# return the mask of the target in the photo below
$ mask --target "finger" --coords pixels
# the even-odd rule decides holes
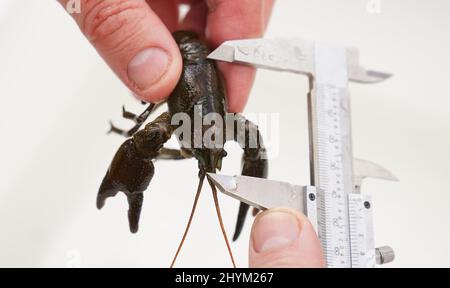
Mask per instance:
[[[193,4],[195,3],[205,1],[203,0],[179,0],[179,3],[186,4]]]
[[[203,34],[205,31],[196,31],[199,27],[204,30],[206,26],[205,23],[206,19],[203,19],[203,17],[206,17],[207,7],[206,3],[202,0],[179,0],[179,3],[185,4],[189,4],[191,6],[189,12],[186,16],[184,22],[191,24],[191,22],[196,23],[194,30],[195,32]],[[263,0],[264,18],[263,22],[264,24],[264,28],[266,28],[270,19],[272,13],[273,7],[275,0]],[[183,26],[183,22],[180,29],[184,30],[188,30],[193,29],[188,25]],[[152,1],[154,0],[147,0]]]
[[[177,28],[179,15],[178,2],[175,0],[146,0],[146,1],[154,12],[163,22],[170,32],[174,32]]]
[[[192,3],[190,9],[180,25],[180,30],[194,31],[202,37],[206,36],[205,35],[206,19],[208,11],[208,8],[205,2],[201,1],[201,2]]]
[[[262,0],[206,0],[209,10],[206,29],[206,35],[212,46],[216,47],[227,40],[262,37],[266,24],[266,18],[271,9],[272,1]],[[246,104],[255,76],[255,69],[249,67],[220,63],[219,66],[225,77],[228,96],[228,106],[230,112],[241,112]],[[270,4],[267,9],[266,2]]]
[[[316,268],[325,267],[325,264],[319,240],[312,226],[305,216],[298,212],[288,209],[281,208],[279,209],[272,209],[259,214],[256,219],[253,225],[251,235],[249,253],[249,266],[253,268],[286,268],[290,267],[303,268]]]
[[[273,8],[275,1],[276,0],[264,0],[264,18],[263,20],[265,28],[266,29],[272,14]]]
[[[158,102],[166,98],[171,92],[175,86],[181,73],[182,60],[178,48],[169,31],[160,19],[150,7],[145,0],[81,0],[81,13],[73,15],[81,30],[117,75],[139,98],[149,102]],[[69,0],[59,0],[65,6]]]
[[[233,113],[238,113],[243,111],[247,103],[256,75],[256,71],[254,68],[247,66],[240,66],[233,64],[225,63],[221,62],[223,63],[218,63],[218,67],[224,76],[227,95],[228,112]]]

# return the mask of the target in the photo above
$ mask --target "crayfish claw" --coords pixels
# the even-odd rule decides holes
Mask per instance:
[[[120,191],[114,187],[111,183],[108,172],[107,174],[103,180],[98,192],[96,204],[99,210],[103,208],[105,204],[107,198],[114,197]]]
[[[129,206],[128,214],[129,224],[130,229],[131,233],[136,233],[138,232],[140,216],[143,202],[143,193],[139,193],[137,194],[127,195]]]
[[[171,136],[173,131],[168,113],[164,113],[146,126],[143,130],[133,133],[128,132],[128,136],[133,136],[126,140],[118,149],[108,169],[100,187],[97,198],[97,206],[100,210],[104,205],[107,198],[115,196],[119,192],[123,192],[127,197],[129,205],[128,215],[129,223],[129,227],[132,233],[138,232],[138,225],[143,202],[143,192],[146,191],[154,175],[154,166],[152,160],[157,157],[159,151]],[[151,110],[151,105],[146,110],[149,114]],[[137,125],[133,129],[137,130],[141,126]]]
[[[129,205],[128,216],[130,229],[132,233],[138,232],[138,226],[143,200],[143,193],[147,188],[154,174],[154,168],[153,163],[140,152],[136,146],[133,139],[127,139],[120,147],[116,153],[106,174],[99,189],[97,197],[97,205],[98,209],[104,207],[106,199],[112,197],[116,196],[118,192],[123,192],[127,197]]]
[[[268,163],[266,155],[266,149],[260,136],[260,133],[257,126],[239,114],[236,114],[238,125],[245,127],[245,147],[243,147],[244,153],[242,159],[243,165],[241,175],[262,178],[267,178],[268,170]],[[249,208],[247,204],[241,202],[239,208],[233,241],[237,240],[242,231]],[[247,145],[253,142],[258,144],[256,148],[249,145]],[[256,216],[258,210],[253,209],[253,216]],[[239,141],[238,134],[235,134],[235,141]]]
[[[249,209],[249,205],[245,203],[241,202],[239,207],[236,225],[235,230],[232,240],[235,241],[238,239],[242,231],[245,221],[247,213]]]

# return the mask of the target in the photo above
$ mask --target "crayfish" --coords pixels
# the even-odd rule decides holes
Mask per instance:
[[[242,164],[242,175],[264,178],[267,177],[268,165],[265,155],[266,150],[261,139],[258,127],[240,114],[232,114],[233,121],[227,121],[225,127],[219,127],[212,124],[218,120],[210,121],[210,125],[193,126],[187,131],[181,132],[182,122],[202,115],[217,115],[223,119],[227,114],[226,93],[221,75],[214,61],[206,58],[210,51],[206,43],[194,32],[184,31],[178,31],[172,34],[182,54],[183,64],[182,75],[174,90],[169,97],[167,101],[168,110],[139,130],[158,104],[150,103],[143,113],[138,116],[123,109],[123,118],[135,121],[135,126],[127,131],[121,130],[111,124],[111,131],[129,138],[118,149],[100,186],[97,198],[97,206],[100,210],[104,205],[107,198],[115,196],[119,192],[125,193],[129,204],[128,217],[131,233],[137,233],[140,215],[143,204],[144,194],[154,174],[154,167],[153,160],[176,160],[194,158],[198,160],[199,174],[199,182],[193,206],[186,229],[172,263],[173,266],[188,232],[195,211],[206,173],[214,173],[221,168],[222,160],[227,154],[223,147],[227,140],[237,141],[243,149]],[[233,265],[235,264],[221,217],[216,188],[212,182],[208,179],[213,193],[213,197],[220,225]],[[246,203],[240,203],[233,241],[237,239],[242,230],[249,207]],[[181,149],[165,149],[164,145],[174,133],[177,138]],[[197,140],[208,133],[213,141],[213,145],[199,144]],[[185,115],[184,120],[177,123],[173,121],[176,115]],[[243,135],[239,133],[235,127],[242,127]],[[231,128],[232,133],[226,133]]]

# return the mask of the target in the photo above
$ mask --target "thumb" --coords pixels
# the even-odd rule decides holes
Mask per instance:
[[[149,102],[158,102],[165,99],[171,92],[175,86],[181,73],[181,58],[178,48],[169,31],[160,19],[153,11],[145,0],[80,0],[81,12],[72,14],[83,33],[117,75],[138,97]],[[65,8],[69,4],[69,0],[58,0]]]
[[[319,240],[314,229],[305,216],[300,213],[293,210],[282,208],[277,208],[266,211],[258,215],[253,225],[250,239],[249,258],[249,266],[253,268],[300,268],[316,268],[325,267],[325,264]]]

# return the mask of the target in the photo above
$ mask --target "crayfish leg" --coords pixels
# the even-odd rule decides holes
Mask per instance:
[[[263,143],[258,127],[253,123],[240,114],[235,114],[238,129],[234,129],[235,133],[234,136],[234,141],[239,142],[245,139],[245,143],[239,143],[244,152],[242,158],[243,167],[241,175],[262,178],[267,178],[268,170],[268,163],[266,155],[266,149]],[[236,241],[241,233],[244,225],[249,206],[245,203],[241,202],[239,208],[235,229],[235,232],[233,236],[233,241]],[[257,214],[258,210],[254,208],[253,215]],[[238,133],[244,132],[244,137]],[[245,129],[240,129],[239,127],[243,127]],[[251,143],[257,145],[250,145]]]
[[[151,103],[139,116],[131,112],[127,111],[123,105],[122,110],[122,117],[126,119],[131,120],[135,122],[135,126],[129,130],[124,130],[117,128],[111,121],[110,124],[110,129],[107,134],[114,133],[128,138],[129,137],[133,136],[134,133],[136,133],[148,118],[154,110],[156,106],[156,104]]]

